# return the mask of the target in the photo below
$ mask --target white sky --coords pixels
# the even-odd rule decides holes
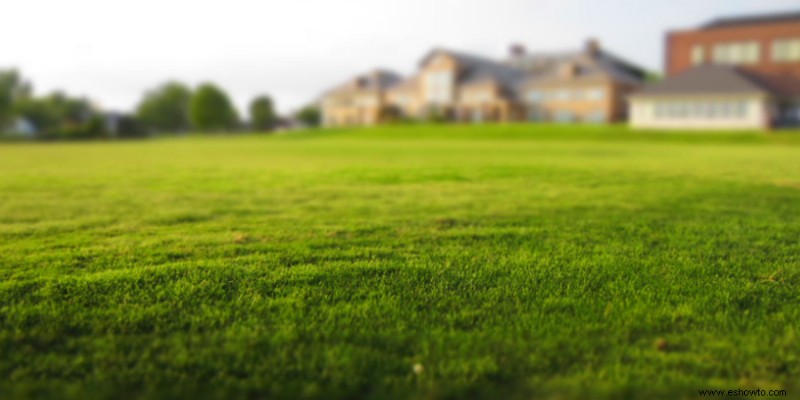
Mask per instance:
[[[132,110],[144,91],[172,78],[194,85],[210,80],[225,88],[242,111],[253,96],[264,92],[272,95],[281,111],[289,111],[313,99],[323,90],[355,74],[380,66],[410,75],[420,58],[432,47],[441,46],[498,57],[505,56],[509,43],[524,43],[530,52],[580,48],[587,37],[597,37],[605,48],[653,70],[661,70],[665,30],[692,27],[717,16],[800,10],[800,0],[301,0],[0,0],[0,68],[19,67],[40,94],[56,89],[90,97],[104,109]]]

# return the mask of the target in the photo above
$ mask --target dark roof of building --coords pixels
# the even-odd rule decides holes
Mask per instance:
[[[770,14],[754,15],[718,18],[702,26],[701,29],[712,29],[748,25],[772,23],[792,21],[796,21],[800,22],[800,11],[794,11],[790,12],[786,12]]]
[[[420,81],[421,77],[419,73],[407,78],[396,85],[392,86],[391,90],[412,90],[417,89]]]
[[[759,73],[757,76],[759,82],[765,87],[769,88],[772,93],[780,97],[792,98],[796,98],[800,97],[800,75],[794,75],[786,73],[771,73],[767,74]]]
[[[591,53],[586,50],[582,50],[559,53],[534,53],[512,58],[505,63],[527,72],[531,80],[555,78],[558,74],[558,70],[563,64],[571,63],[577,66],[579,76],[587,76],[603,74],[617,81],[634,84],[642,84],[647,74],[646,70],[611,53],[602,49],[597,49],[596,53]]]
[[[374,71],[376,76],[373,80],[373,85],[381,89],[385,89],[390,87],[401,82],[403,79],[401,75],[391,71],[381,70]]]
[[[398,74],[391,71],[380,69],[376,69],[366,73],[358,75],[326,92],[326,94],[347,90],[384,90],[400,83],[403,78]]]
[[[601,77],[606,77],[611,79],[616,82],[620,82],[635,85],[643,84],[645,78],[644,74],[637,71],[635,72],[621,67],[608,58],[602,57],[593,57],[586,55],[577,54],[554,63],[547,68],[531,73],[528,80],[529,83],[540,81],[555,80],[562,79],[560,72],[560,68],[566,65],[572,65],[575,69],[575,76],[569,79],[583,79]]]
[[[659,82],[645,86],[642,90],[637,92],[632,96],[690,95],[711,94],[774,94],[759,78],[733,66],[715,65],[705,65],[690,69]]]
[[[455,58],[457,63],[463,68],[458,78],[457,84],[462,85],[466,85],[489,80],[493,80],[510,93],[515,93],[518,86],[525,80],[525,73],[506,64],[483,57],[471,54],[438,48],[428,53],[421,61],[420,65],[426,64],[434,55],[441,54],[445,54]]]

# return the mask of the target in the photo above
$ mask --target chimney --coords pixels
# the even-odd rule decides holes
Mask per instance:
[[[509,49],[509,55],[510,55],[512,59],[517,59],[523,57],[526,53],[526,49],[524,45],[520,44],[512,44]]]
[[[600,44],[598,40],[594,38],[591,38],[587,40],[585,50],[588,55],[594,58],[595,57],[599,56],[600,52],[601,52],[601,48]]]

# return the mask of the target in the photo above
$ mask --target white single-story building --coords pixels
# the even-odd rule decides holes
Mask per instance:
[[[633,128],[677,129],[769,129],[778,121],[778,102],[776,94],[754,77],[734,66],[720,65],[705,65],[690,69],[665,80],[648,86],[630,96],[630,123]]]

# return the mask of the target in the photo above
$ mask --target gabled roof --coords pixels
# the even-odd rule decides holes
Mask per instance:
[[[649,85],[632,95],[636,97],[674,95],[715,95],[738,94],[773,94],[771,90],[756,77],[734,66],[716,65],[705,65],[690,69],[657,83]]]
[[[559,74],[559,69],[570,62],[577,67],[577,78],[601,76],[605,76],[615,81],[632,84],[642,84],[647,73],[644,69],[629,62],[605,50],[597,49],[593,54],[585,50],[559,53],[534,53],[510,59],[506,62],[515,67],[527,71],[529,75],[529,82],[540,80],[557,79]]]
[[[794,11],[792,12],[777,13],[771,14],[754,15],[731,17],[725,17],[716,19],[709,22],[699,28],[701,29],[711,29],[742,26],[747,25],[752,25],[773,23],[788,22],[795,21],[800,22],[800,11]]]
[[[800,75],[795,75],[782,73],[776,74],[773,73],[765,74],[754,72],[759,83],[761,83],[764,87],[769,88],[772,93],[780,97],[793,98],[800,98]]]
[[[391,71],[380,69],[376,69],[366,73],[358,75],[326,92],[324,95],[328,95],[339,92],[348,91],[357,91],[384,90],[398,84],[402,81],[402,77],[398,74]]]
[[[418,73],[402,81],[395,85],[390,88],[392,91],[396,91],[415,90],[417,89],[421,78],[419,73]]]
[[[439,48],[437,48],[428,53],[420,62],[420,66],[424,66],[434,55],[443,54],[453,57],[462,69],[457,79],[457,85],[466,85],[489,81],[494,81],[503,89],[510,93],[515,93],[518,86],[525,80],[525,73],[508,65],[481,56]]]
[[[375,70],[372,74],[368,74],[367,82],[375,88],[382,89],[386,89],[402,81],[402,76],[394,72],[386,70]]]

